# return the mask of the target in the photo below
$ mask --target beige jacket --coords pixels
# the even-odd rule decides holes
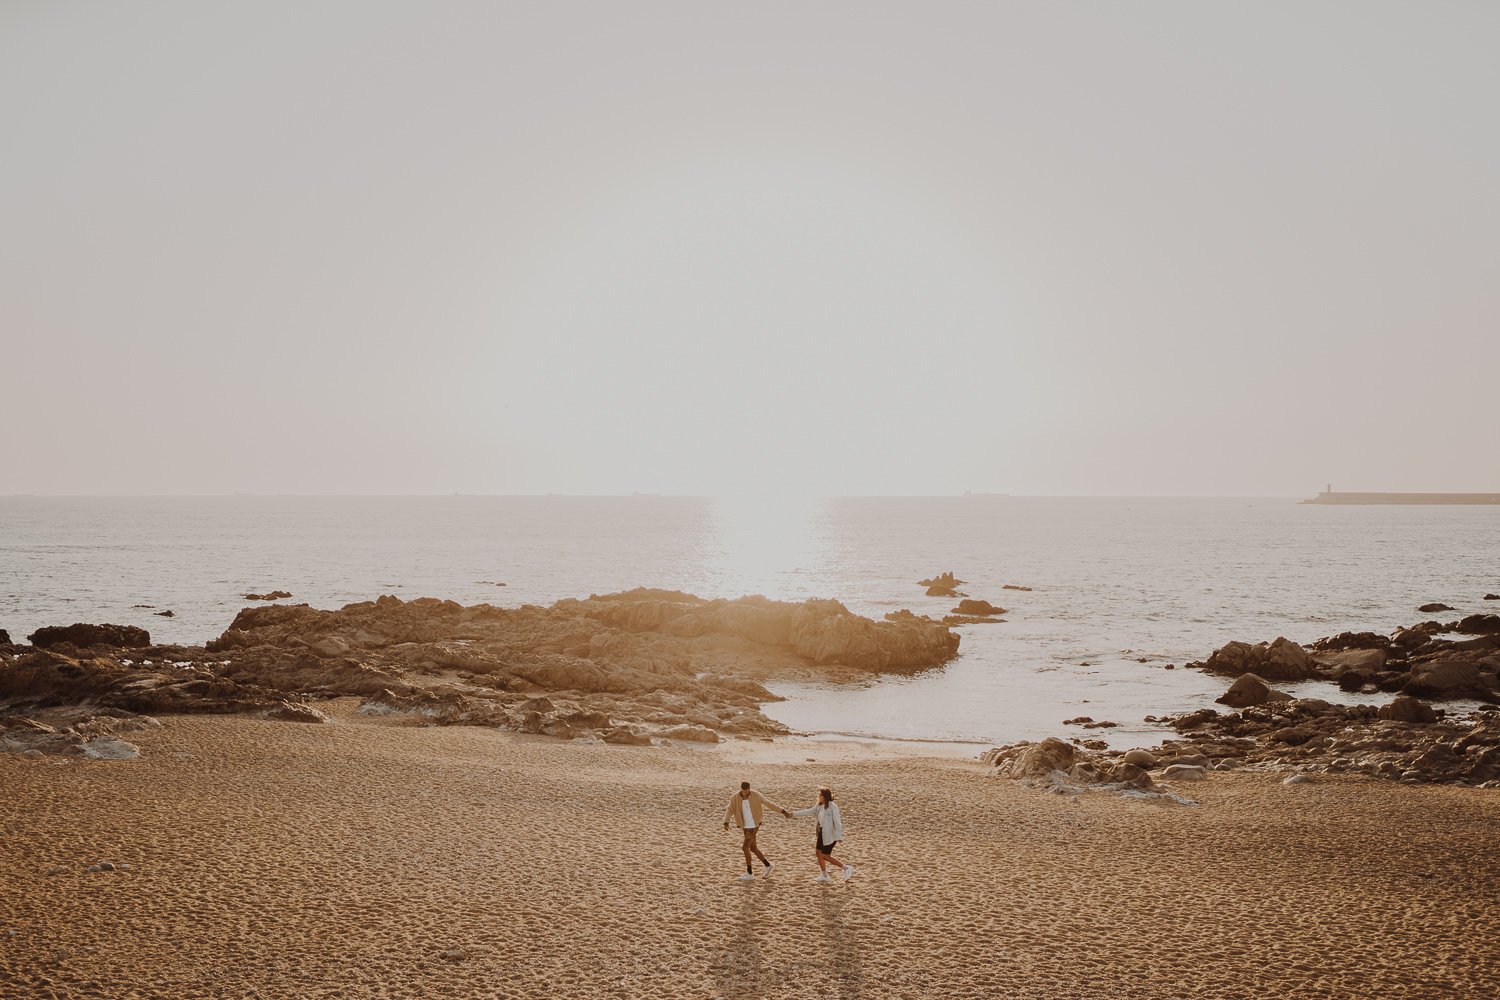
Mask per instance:
[[[758,792],[751,789],[748,798],[752,817],[757,828],[762,826],[763,808],[767,806],[777,812],[785,812],[783,807],[767,799]],[[725,821],[743,829],[743,812],[741,807],[742,797],[737,791],[731,798],[725,816]]]

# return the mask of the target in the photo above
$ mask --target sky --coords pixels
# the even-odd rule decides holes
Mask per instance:
[[[1500,303],[1500,5],[1489,3],[985,3],[155,2],[116,4],[5,0],[0,26],[0,493],[480,493],[1309,495],[1321,489],[1499,490]]]

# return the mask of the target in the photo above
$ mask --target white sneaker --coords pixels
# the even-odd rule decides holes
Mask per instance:
[[[847,881],[854,875],[855,871],[852,865],[846,865],[842,868],[843,876],[843,880]]]
[[[771,875],[774,867],[774,863],[769,863],[765,866],[763,874],[765,878],[769,878]]]
[[[826,873],[822,873],[813,880],[817,882],[825,883],[830,881],[829,877]]]
[[[755,876],[752,872],[747,872],[741,875],[740,875],[738,880],[743,881],[749,881],[754,880]]]

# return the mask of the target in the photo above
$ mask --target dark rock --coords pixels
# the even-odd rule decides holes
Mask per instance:
[[[1331,672],[1336,678],[1348,670],[1364,673],[1375,673],[1384,669],[1388,658],[1388,642],[1382,638],[1379,648],[1349,648],[1333,651],[1318,649],[1311,654],[1314,661],[1326,671]]]
[[[1395,699],[1378,710],[1377,717],[1381,719],[1409,723],[1429,724],[1438,721],[1438,713],[1429,705],[1414,698],[1402,696]]]
[[[155,612],[156,616],[165,617],[175,617],[174,612],[170,609],[158,612]]]
[[[1366,671],[1346,670],[1338,676],[1337,682],[1340,689],[1346,691],[1359,691],[1368,686],[1373,686],[1375,682],[1375,674]]]
[[[1133,788],[1143,789],[1153,787],[1153,780],[1145,768],[1129,763],[1121,762],[1112,766],[1105,777],[1108,783],[1121,785]]]
[[[1455,610],[1454,608],[1446,604],[1438,602],[1432,602],[1418,607],[1417,610],[1424,613],[1432,613]]]
[[[1303,680],[1317,674],[1317,665],[1302,646],[1283,637],[1279,637],[1270,643],[1251,644],[1243,642],[1231,642],[1213,652],[1201,666],[1207,672],[1237,677],[1251,672],[1266,680],[1291,681]]]
[[[79,649],[98,647],[129,648],[143,648],[151,645],[149,633],[144,629],[134,626],[106,624],[89,624],[77,623],[70,626],[43,627],[27,637],[33,646],[44,648],[67,644]]]
[[[292,598],[293,594],[282,590],[276,590],[264,594],[252,593],[246,593],[242,595],[243,599],[255,601],[272,601]]]
[[[9,645],[11,642],[10,637],[7,630],[3,629],[0,629],[0,645]]]
[[[994,624],[1003,623],[1007,620],[998,617],[963,615],[944,615],[940,620],[942,624],[950,626],[982,624]]]
[[[1264,704],[1270,701],[1292,701],[1290,694],[1270,688],[1264,679],[1252,673],[1248,673],[1240,676],[1216,702],[1235,708],[1242,708]]]
[[[1219,719],[1220,715],[1217,711],[1205,708],[1183,715],[1171,720],[1172,727],[1180,731],[1192,730]]]
[[[1408,680],[1401,689],[1406,694],[1416,697],[1440,699],[1465,698],[1481,699],[1493,696],[1496,685],[1496,676],[1492,669],[1485,671],[1477,658],[1465,653],[1442,652],[1412,666]]]
[[[1391,641],[1386,637],[1374,632],[1344,632],[1331,637],[1323,638],[1312,644],[1312,648],[1320,651],[1335,652],[1353,649],[1384,649]]]
[[[1034,588],[1027,586],[1016,585],[1010,584],[1006,584],[1001,586],[1003,590],[1007,590],[1025,592],[1031,592]]]
[[[1500,594],[1488,593],[1484,595],[1483,600],[1489,601],[1490,600],[1500,600]]]
[[[1500,615],[1492,614],[1474,614],[1461,619],[1451,630],[1457,632],[1474,635],[1500,634]]]
[[[972,599],[966,599],[959,602],[958,606],[952,609],[952,614],[968,616],[982,616],[997,615],[1005,613],[1006,609],[993,605],[986,600]]]
[[[1391,642],[1393,646],[1410,650],[1421,646],[1430,641],[1433,633],[1441,630],[1441,626],[1432,622],[1433,628],[1426,628],[1420,625],[1405,629],[1399,629],[1391,636]]]
[[[1500,777],[1500,747],[1491,747],[1473,756],[1465,779],[1471,784],[1478,784],[1488,781],[1493,781]]]

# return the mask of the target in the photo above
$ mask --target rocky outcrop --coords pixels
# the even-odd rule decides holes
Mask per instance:
[[[1137,764],[1071,744],[1055,737],[1049,737],[1037,743],[1026,741],[992,749],[981,755],[981,760],[992,768],[992,776],[1025,781],[1030,784],[1060,791],[1075,791],[1087,788],[1104,788],[1114,790],[1145,790],[1153,788],[1153,781],[1147,770]]]
[[[151,643],[149,633],[139,627],[123,625],[78,623],[70,626],[43,627],[26,638],[33,646],[41,648],[69,645],[79,649],[98,647],[109,647],[127,649],[148,647]]]
[[[1410,668],[1409,677],[1401,688],[1404,693],[1417,697],[1439,699],[1471,698],[1481,700],[1500,699],[1500,677],[1496,674],[1500,666],[1500,656],[1477,656],[1467,651],[1447,650],[1415,661]]]
[[[301,605],[273,604],[243,609],[221,636],[202,647],[93,648],[85,654],[72,644],[0,658],[0,706],[96,705],[142,712],[251,712],[286,721],[327,721],[318,699],[355,695],[369,713],[399,713],[424,724],[497,726],[565,738],[592,738],[628,746],[659,739],[706,743],[728,734],[759,737],[787,731],[758,710],[774,697],[759,681],[769,677],[840,678],[879,672],[914,672],[938,666],[956,655],[960,637],[940,622],[908,613],[877,622],[854,614],[838,601],[777,602],[760,597],[710,601],[677,591],[641,590],[511,609],[427,599],[404,601],[389,596],[328,611]]]
[[[1285,639],[1257,645],[1234,641],[1215,651],[1205,662],[1188,664],[1212,672],[1238,675],[1235,671],[1254,673],[1266,680],[1334,680],[1343,691],[1403,693],[1422,698],[1500,701],[1500,616],[1475,614],[1447,624],[1432,621],[1398,629],[1388,637],[1372,632],[1348,632],[1316,641],[1305,649]]]
[[[952,614],[967,616],[992,616],[1006,613],[1006,609],[996,606],[985,600],[973,599],[965,599],[952,609]]]
[[[1317,671],[1317,665],[1305,650],[1298,644],[1282,637],[1268,643],[1251,644],[1237,641],[1231,642],[1212,653],[1205,662],[1188,665],[1200,667],[1207,672],[1237,677],[1246,674],[1255,674],[1267,680],[1286,681],[1299,681],[1314,676]]]
[[[289,599],[293,597],[292,593],[282,590],[275,590],[263,594],[257,593],[246,593],[242,595],[243,599],[254,601],[274,601],[278,600]]]
[[[1248,673],[1240,676],[1216,702],[1236,708],[1242,708],[1263,704],[1269,701],[1290,701],[1292,696],[1283,692],[1270,688],[1264,679],[1252,673]]]
[[[1473,635],[1493,635],[1500,634],[1500,615],[1492,614],[1474,614],[1466,617],[1451,625],[1449,630],[1456,632]]]
[[[1206,763],[1211,769],[1243,768],[1284,772],[1349,774],[1416,783],[1458,783],[1500,788],[1500,712],[1482,711],[1468,719],[1447,719],[1441,711],[1409,698],[1397,698],[1386,706],[1342,706],[1315,699],[1274,702],[1223,715],[1208,711],[1168,720],[1183,738],[1165,741],[1157,751],[1164,761],[1174,754],[1178,763]]]
[[[95,706],[147,713],[221,713],[260,710],[274,706],[281,700],[273,692],[241,685],[206,666],[168,658],[134,660],[120,655],[121,650],[74,656],[55,649],[35,649],[0,665],[0,709],[46,709],[64,706]],[[167,657],[182,655],[168,652]]]
[[[11,641],[8,631],[4,629],[0,629],[0,645],[9,645]]]
[[[1378,709],[1376,718],[1407,723],[1432,723],[1438,721],[1440,715],[1429,705],[1414,698],[1402,696],[1394,699],[1386,705]]]
[[[1419,606],[1416,610],[1425,613],[1433,613],[1456,610],[1451,606],[1438,602],[1433,602]]]
[[[140,756],[140,748],[122,736],[160,727],[157,719],[106,710],[102,712],[77,711],[53,713],[34,718],[14,715],[0,717],[0,753],[12,753],[33,757],[49,756],[76,757],[93,760],[130,760]]]
[[[956,597],[961,596],[956,589],[966,582],[959,579],[950,571],[919,582],[917,584],[926,588],[926,596],[943,597]]]

